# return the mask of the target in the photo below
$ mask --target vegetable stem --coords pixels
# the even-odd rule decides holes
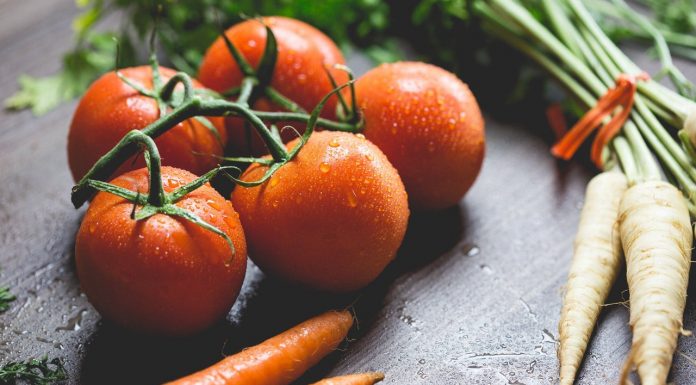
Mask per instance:
[[[306,111],[296,103],[283,95],[274,88],[268,85],[265,89],[265,94],[269,99],[269,100],[287,110],[291,112],[299,112],[306,113]]]
[[[105,180],[111,176],[119,166],[138,151],[138,146],[125,136],[120,142],[95,163],[92,167],[72,189],[72,194],[71,199],[75,208],[79,208],[91,196],[92,192],[87,183],[89,179]],[[165,115],[142,130],[142,133],[152,138],[156,138],[167,130],[181,122],[191,117],[196,115],[200,107],[201,101],[198,97],[192,97],[191,99],[183,103],[169,113]]]
[[[629,186],[635,184],[640,177],[638,168],[634,158],[634,155],[628,142],[623,136],[619,135],[613,140],[612,144],[620,164],[623,172],[627,179]]]
[[[241,84],[238,97],[236,103],[244,105],[248,105],[249,99],[251,96],[254,88],[258,82],[255,76],[245,76]]]
[[[189,101],[193,95],[193,86],[191,78],[187,74],[182,72],[178,72],[173,76],[169,80],[159,91],[159,96],[163,101],[169,102],[175,89],[177,85],[181,83],[184,88],[184,92],[183,101]]]

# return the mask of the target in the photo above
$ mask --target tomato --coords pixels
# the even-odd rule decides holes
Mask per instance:
[[[89,207],[77,235],[75,255],[78,275],[82,288],[90,301],[103,317],[129,329],[151,333],[177,335],[194,333],[204,329],[225,316],[234,302],[240,290],[246,270],[246,243],[238,215],[228,201],[207,184],[183,197],[176,204],[226,233],[231,239],[235,248],[234,255],[224,238],[185,219],[161,214],[139,221],[130,218],[134,203],[103,191],[96,195]],[[135,191],[148,191],[148,174],[146,169],[139,169],[114,178],[113,184]],[[197,178],[189,172],[169,167],[162,167],[162,175],[165,191],[169,192]]]
[[[76,181],[86,174],[95,162],[120,141],[125,134],[134,129],[142,129],[159,118],[160,114],[156,101],[152,98],[142,95],[125,83],[113,72],[109,72],[93,83],[82,98],[74,114],[68,136],[68,159],[73,177]],[[185,169],[196,174],[203,174],[217,165],[220,161],[216,157],[204,154],[223,155],[223,146],[227,139],[223,118],[209,117],[210,122],[218,129],[220,140],[202,123],[194,119],[189,119],[177,125],[155,140],[160,152],[163,164]],[[124,76],[147,89],[152,89],[152,71],[150,66],[141,66],[120,70]],[[126,161],[113,175],[119,175],[127,171],[145,166],[141,156],[137,161]],[[164,82],[175,74],[174,70],[160,67]],[[194,80],[194,87],[202,88],[201,84]]]
[[[331,68],[336,64],[345,64],[345,59],[333,41],[317,29],[301,21],[283,17],[266,17],[262,19],[272,30],[277,39],[278,54],[271,85],[282,94],[306,110],[311,111],[333,88],[324,69],[327,65],[339,85],[347,81],[347,73]],[[198,78],[206,86],[219,92],[223,92],[240,85],[243,75],[221,36],[208,48],[201,65]],[[230,28],[224,33],[255,69],[260,62],[266,45],[266,31],[264,25],[257,20],[247,20]],[[240,118],[230,118],[226,120],[230,138],[230,145],[235,154],[248,154],[246,135]],[[267,111],[282,111],[282,108],[262,98],[253,105],[255,109]],[[268,153],[262,140],[254,133],[252,137],[252,154],[257,155]],[[333,96],[324,108],[322,116],[331,119],[335,119],[337,98]],[[300,132],[304,132],[304,125],[299,123],[280,122],[277,127],[292,126]],[[291,130],[287,130],[283,132],[284,142],[295,136]]]
[[[373,281],[394,257],[403,239],[409,214],[407,195],[399,175],[380,150],[363,137],[348,133],[322,131],[313,134],[294,160],[279,169],[270,180],[254,188],[237,187],[232,194],[232,202],[238,211],[247,236],[252,260],[266,272],[316,289],[340,292],[356,290]],[[243,174],[242,180],[249,181],[260,179],[267,167],[254,164]],[[289,149],[297,144],[296,139],[288,144]]]
[[[471,187],[481,169],[485,147],[484,122],[476,100],[469,88],[454,75],[436,66],[412,61],[381,65],[361,76],[356,83],[357,102],[364,118],[364,135],[383,151],[402,177],[413,209],[441,209],[457,204]]]

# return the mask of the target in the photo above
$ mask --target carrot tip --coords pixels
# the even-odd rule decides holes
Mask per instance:
[[[558,158],[565,160],[570,160],[572,156],[572,153],[569,153],[560,149],[558,145],[554,145],[550,150],[551,154],[555,157]]]

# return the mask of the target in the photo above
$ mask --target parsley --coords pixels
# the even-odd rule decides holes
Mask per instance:
[[[4,312],[9,309],[9,307],[10,303],[16,299],[16,297],[10,293],[8,289],[6,288],[0,288],[0,313]]]
[[[19,384],[21,380],[28,384],[37,385],[50,385],[67,379],[67,374],[63,365],[60,359],[56,358],[49,361],[47,357],[40,359],[33,359],[26,362],[9,362],[0,369],[0,384],[6,385]]]

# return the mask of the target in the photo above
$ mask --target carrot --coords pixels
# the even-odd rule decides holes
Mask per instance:
[[[573,259],[570,270],[559,325],[560,344],[559,348],[560,376],[560,385],[572,385],[581,363],[596,321],[622,263],[622,255],[618,227],[618,216],[620,199],[627,188],[627,181],[623,174],[616,172],[605,172],[594,177],[587,186],[585,201],[581,214],[578,230],[575,240]]]
[[[693,238],[689,214],[684,197],[678,189],[668,183],[660,181],[652,181],[635,185],[625,192],[620,205],[620,237],[626,254],[627,276],[630,295],[630,323],[633,333],[632,347],[621,374],[621,384],[628,384],[628,374],[635,368],[643,385],[665,385],[679,335],[682,330],[682,324],[690,264],[690,257]]]
[[[363,373],[353,374],[330,378],[324,379],[311,385],[372,385],[384,379],[384,374],[380,372],[369,372]]]
[[[291,383],[333,350],[344,340],[353,322],[352,315],[347,311],[331,311],[310,319],[260,344],[228,357],[210,367],[183,378],[170,382],[165,385],[285,385]]]

